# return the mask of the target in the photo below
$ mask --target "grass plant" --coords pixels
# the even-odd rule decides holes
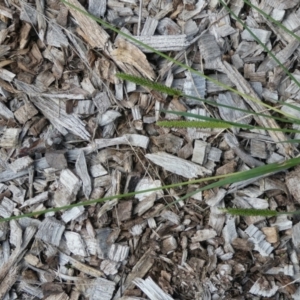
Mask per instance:
[[[141,42],[108,23],[91,15],[71,4],[66,0],[60,0],[66,5],[84,14],[100,24],[129,40],[155,53],[178,66],[182,67],[194,74],[214,83],[231,92],[237,94],[242,97],[260,104],[270,111],[278,115],[268,115],[261,112],[255,112],[214,102],[209,100],[189,96],[184,94],[180,91],[146,79],[122,73],[118,74],[118,78],[134,82],[139,85],[147,87],[175,97],[187,97],[214,106],[220,106],[244,112],[250,115],[271,118],[284,124],[296,124],[300,125],[300,121],[292,115],[288,114],[276,107],[263,102],[259,99],[254,98],[220,82],[161,52]],[[164,190],[197,183],[211,182],[203,187],[192,192],[167,205],[169,206],[175,204],[176,202],[184,200],[198,192],[258,177],[265,176],[290,169],[300,164],[300,157],[287,159],[281,163],[275,163],[254,168],[247,171],[187,181],[152,189],[107,197],[99,199],[75,203],[67,206],[47,209],[42,211],[29,213],[1,219],[0,221],[7,221],[20,218],[37,216],[48,213],[66,210],[76,206],[89,205],[109,201],[116,198],[120,199],[151,191]],[[300,130],[280,128],[269,128],[253,125],[249,125],[236,122],[230,122],[188,113],[176,112],[167,112],[177,114],[183,117],[191,117],[199,119],[199,121],[159,121],[156,125],[167,127],[179,127],[183,128],[190,127],[229,129],[235,127],[245,129],[261,129],[279,131],[286,133],[300,133]],[[230,8],[223,0],[219,0],[220,3],[228,12],[235,19],[244,27],[264,50],[284,71],[290,79],[300,87],[300,83],[276,57],[255,35],[250,29]],[[257,215],[269,217],[281,214],[299,214],[300,211],[292,212],[279,212],[272,210],[242,209],[237,208],[228,208],[223,210],[234,215],[240,215],[244,216]],[[247,0],[243,0],[245,4],[253,8],[270,22],[277,26],[299,41],[300,37],[266,14],[260,9]],[[300,107],[280,101],[277,103],[281,106],[286,105],[296,110],[300,110]],[[291,142],[290,138],[289,140],[281,142]]]

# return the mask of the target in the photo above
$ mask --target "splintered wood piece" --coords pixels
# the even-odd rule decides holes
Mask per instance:
[[[297,168],[297,169],[288,173],[285,179],[286,184],[290,194],[293,196],[296,201],[300,202],[300,187],[299,183],[300,177],[299,168]]]
[[[114,275],[118,273],[118,270],[121,264],[122,263],[114,261],[107,259],[105,260],[103,260],[100,265],[100,269],[107,275]]]
[[[275,226],[271,227],[265,227],[261,228],[262,232],[264,233],[266,237],[266,241],[270,243],[277,243],[279,241],[278,228]]]
[[[144,53],[136,46],[127,41],[121,37],[118,37],[115,42],[116,49],[112,50],[110,54],[112,58],[120,67],[124,71],[126,69],[125,65],[129,65],[133,67],[132,70],[126,70],[131,73],[138,76],[139,73],[151,80],[155,78],[155,74]],[[134,71],[134,67],[139,72]]]
[[[168,254],[173,251],[176,250],[178,245],[176,240],[173,236],[169,236],[171,237],[168,237],[162,241],[162,253],[167,254]]]
[[[157,32],[162,35],[179,35],[181,34],[181,30],[179,26],[171,19],[167,17],[160,20],[157,27]]]
[[[236,84],[237,89],[241,92],[256,99],[259,99],[259,97],[247,81],[243,77],[235,68],[225,61],[223,61],[224,71],[233,83]],[[279,127],[275,120],[271,118],[267,118],[260,116],[253,116],[260,126],[271,128],[279,128]],[[274,131],[270,130],[269,133],[275,142],[282,142],[287,140],[286,136],[280,131]],[[249,106],[256,112],[260,112],[264,110],[264,107],[260,104],[251,100],[250,100],[245,97],[243,97]],[[278,143],[278,147],[285,155],[290,155],[293,148],[292,144],[286,143]],[[270,115],[266,110],[265,115]]]
[[[109,250],[108,255],[109,259],[116,262],[121,262],[127,259],[129,253],[129,249],[131,249],[127,246],[118,244],[112,244]]]
[[[16,247],[17,248],[19,248],[21,246],[22,240],[22,231],[21,227],[17,221],[15,220],[11,220],[10,223],[10,233],[11,231],[10,238],[10,243]]]
[[[139,41],[147,45],[156,50],[161,52],[176,51],[181,51],[187,48],[190,44],[187,39],[187,36],[184,34],[180,35],[167,35],[161,36],[157,35],[153,36],[135,36],[134,38]],[[144,52],[147,53],[152,53],[153,51],[138,44],[133,42],[136,46]]]
[[[269,256],[270,254],[274,249],[265,239],[265,235],[255,226],[252,223],[245,231],[249,236],[249,240],[254,243],[254,250],[258,251],[262,256]]]
[[[268,155],[265,142],[252,139],[251,142],[251,146],[250,151],[251,149],[251,155],[255,157],[262,158],[260,159],[265,159],[269,156]]]
[[[14,78],[17,75],[5,69],[0,69],[0,78],[6,81],[11,82]]]
[[[221,52],[220,48],[217,43],[215,38],[212,34],[205,33],[200,37],[199,42],[199,47],[200,53],[202,56],[205,62],[205,68],[207,69],[211,69],[215,70],[220,69],[222,64],[221,61]]]
[[[74,207],[71,209],[66,211],[62,214],[61,219],[66,223],[71,222],[69,221],[74,220],[78,217],[83,214],[85,210],[83,206],[78,206],[80,207]]]
[[[149,17],[148,16],[144,24],[143,30],[142,30],[140,35],[143,36],[153,36],[154,34],[159,21],[155,18]]]
[[[147,277],[145,280],[138,278],[134,279],[133,283],[139,287],[151,300],[161,299],[168,300],[173,300],[173,298],[162,290],[152,279],[151,277]]]
[[[76,170],[78,175],[82,181],[84,195],[88,200],[92,190],[92,186],[91,179],[88,173],[86,161],[85,156],[83,151],[81,151],[77,159],[76,164]]]
[[[206,6],[207,4],[205,0],[199,0],[196,4],[193,10],[184,9],[178,16],[181,20],[186,21],[194,17],[200,13]]]
[[[89,169],[89,171],[92,177],[97,177],[102,176],[108,174],[108,173],[105,169],[101,164],[95,164],[97,165],[92,165]]]
[[[86,251],[84,242],[79,234],[79,233],[69,231],[65,231],[64,234],[68,248],[73,254],[85,257],[87,256],[87,252]]]
[[[4,197],[1,202],[0,207],[0,216],[4,217],[2,218],[7,218],[11,216],[16,205],[13,201],[6,197]]]
[[[252,294],[264,297],[269,297],[267,298],[274,296],[278,289],[278,287],[275,283],[274,280],[270,281],[263,277],[260,277],[254,284],[251,288],[249,292]]]
[[[159,180],[153,180],[150,178],[144,177],[146,178],[141,179],[136,186],[135,190],[136,192],[154,188],[158,188],[161,187],[161,181]],[[155,195],[154,200],[157,198],[161,197],[163,194],[164,193],[160,190],[156,191],[152,191],[143,193],[136,194],[135,197],[136,198],[140,200],[138,201],[142,201],[144,200],[152,195]]]
[[[25,157],[24,157],[17,159],[10,164],[9,167],[13,172],[18,173],[18,172],[28,168],[35,162],[30,158],[32,157],[27,156]]]
[[[207,156],[211,148],[210,144],[200,140],[196,140],[195,143],[193,152],[192,161],[201,165],[205,164],[207,160]]]
[[[10,290],[13,285],[17,280],[20,274],[21,269],[21,265],[16,266],[15,264],[12,268],[9,269],[7,276],[6,275],[2,282],[1,280],[0,289],[0,299],[6,299],[6,295]]]
[[[67,161],[65,157],[65,151],[55,150],[56,151],[51,150],[50,151],[46,151],[45,156],[45,158],[50,167],[56,169],[56,170],[60,170],[64,169],[68,167],[68,165]]]
[[[18,144],[19,136],[21,129],[19,128],[6,128],[4,132],[0,138],[0,147],[5,148],[13,148]]]
[[[21,245],[14,250],[6,262],[1,266],[0,275],[0,282],[3,282],[4,279],[7,275],[9,271],[16,263],[18,261],[22,259],[26,252],[26,248],[27,248],[29,243],[32,239],[35,234],[37,229],[33,226],[30,226],[25,229],[23,236],[23,239]]]
[[[65,229],[63,222],[57,220],[53,217],[46,217],[40,225],[37,234],[36,233],[36,238],[41,240],[54,246],[59,246],[61,239],[63,233]]]
[[[18,121],[19,123],[24,124],[33,117],[38,114],[38,110],[36,109],[32,103],[29,102],[27,103],[14,112],[15,117]]]
[[[154,259],[155,255],[152,249],[150,247],[144,254],[136,263],[129,274],[128,275],[125,281],[124,285],[121,286],[113,299],[116,300],[120,298],[121,293],[125,293],[123,292],[128,289],[132,289],[134,287],[134,283],[133,282],[135,278],[143,278],[151,268],[152,267],[154,263]]]
[[[145,157],[154,163],[162,167],[166,170],[172,173],[188,178],[194,178],[199,176],[210,175],[213,173],[209,170],[203,167],[191,162],[172,155],[168,154],[164,152],[157,152],[159,153],[151,154],[146,154]]]
[[[177,225],[181,224],[180,223],[180,217],[176,214],[173,212],[168,210],[164,210],[160,215],[163,219],[167,220]]]
[[[111,106],[111,103],[108,96],[107,92],[97,92],[93,97],[92,99],[95,105],[98,109],[98,112],[102,114],[108,110]]]
[[[61,251],[59,251],[59,256],[60,264],[63,265],[70,263],[73,265],[71,266],[82,272],[88,275],[95,277],[100,277],[104,275],[103,272],[100,271],[96,269],[90,267],[78,261],[70,256],[66,254]]]
[[[261,29],[253,28],[249,27],[249,28],[260,41],[264,44],[266,44],[269,40],[272,32],[270,31],[265,30]],[[254,37],[252,36],[248,30],[244,30],[241,35],[242,39],[249,41],[255,41]]]
[[[12,111],[7,108],[1,101],[0,103],[0,116],[1,116],[8,120],[13,119],[14,119],[14,115]]]
[[[113,281],[108,280],[104,278],[96,278],[96,279],[89,281],[88,295],[89,294],[90,295],[89,299],[92,300],[99,300],[97,299],[106,300],[111,300],[113,294],[115,290],[116,283]]]
[[[195,234],[191,239],[193,243],[204,241],[210,239],[211,239],[217,236],[217,232],[215,230],[211,229],[205,229],[201,230],[197,230]]]
[[[101,26],[94,20],[90,18],[86,15],[76,10],[68,5],[66,5],[66,6],[75,19],[81,30],[85,39],[90,45],[93,48],[97,48],[104,49],[106,45],[109,40],[109,36]],[[75,0],[70,0],[67,2],[71,4],[71,5],[76,7],[85,12],[86,12],[85,8],[81,5],[79,1]]]

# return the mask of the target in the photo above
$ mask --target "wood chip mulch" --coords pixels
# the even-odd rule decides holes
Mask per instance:
[[[297,144],[281,143],[289,138],[299,139],[299,135],[286,135],[279,131],[256,130],[168,129],[156,126],[156,120],[178,120],[180,116],[159,110],[186,112],[270,128],[280,128],[265,107],[192,73],[125,38],[71,7],[57,0],[3,0],[0,4],[0,217],[5,218],[110,196],[112,200],[0,223],[0,299],[95,300],[244,299],[300,299],[299,276],[300,219],[296,216],[264,217],[234,217],[224,213],[223,207],[262,208],[292,211],[300,204],[300,168],[197,193],[185,200],[167,207],[169,203],[204,186],[206,182],[144,193],[124,199],[113,198],[115,195],[159,187],[192,179],[232,173],[275,162],[281,162],[297,153]],[[279,105],[280,100],[300,107],[299,88],[244,28],[215,0],[142,0],[68,0],[71,4],[104,20],[152,47],[237,90],[300,117],[299,112]],[[300,80],[299,61],[299,41],[240,0],[232,0],[227,4],[247,25],[296,78]],[[253,4],[299,36],[300,12],[298,0],[252,0]],[[179,89],[188,95],[202,98],[225,105],[218,107],[184,97],[177,98],[116,78],[118,72],[139,76]],[[243,111],[230,110],[226,105],[263,114],[254,116]]]

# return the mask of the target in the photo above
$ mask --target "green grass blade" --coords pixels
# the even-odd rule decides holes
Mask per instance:
[[[240,123],[236,122],[224,121],[205,116],[203,116],[191,113],[185,112],[179,112],[173,111],[161,110],[161,112],[163,112],[177,115],[187,117],[197,118],[197,119],[215,123],[218,122],[221,124],[227,124],[232,126],[233,127],[241,128],[250,130],[252,129],[256,129],[272,131],[276,131],[288,133],[300,133],[300,130],[293,129],[277,128],[272,128],[257,126]],[[177,127],[176,125],[178,121],[159,121],[158,120],[157,125],[167,127]],[[187,128],[188,126],[184,127]],[[174,124],[174,126],[171,125]],[[180,124],[179,122],[178,125]],[[190,126],[193,127],[195,126]]]
[[[220,209],[223,210],[223,211],[232,215],[245,216],[258,216],[269,217],[278,216],[278,212],[274,210],[264,209],[254,209],[248,208],[250,209],[236,208],[228,208],[226,209]]]
[[[176,89],[168,87],[165,85],[155,82],[151,81],[147,79],[123,73],[118,73],[117,72],[116,77],[121,79],[124,80],[130,81],[138,85],[147,87],[161,92],[172,96],[182,96],[182,92]]]
[[[157,125],[162,127],[173,128],[213,128],[224,129],[228,129],[232,127],[232,125],[224,122],[220,122],[206,121],[202,122],[196,121],[186,121],[180,120],[178,121],[160,121],[156,122]]]
[[[300,161],[300,157],[296,157],[285,161],[281,163],[274,163],[257,167],[253,169],[241,172],[229,174],[227,178],[223,179],[211,184],[205,186],[201,188],[189,193],[175,201],[168,204],[167,206],[171,206],[192,196],[202,191],[215,188],[221,187],[226,185],[231,184],[258,177],[274,173],[288,169],[299,165]]]
[[[147,87],[154,90],[173,96],[180,96],[195,100],[206,103],[215,107],[223,107],[246,113],[250,115],[261,116],[266,118],[270,118],[278,121],[295,124],[300,124],[300,120],[296,119],[297,118],[291,119],[293,118],[286,119],[270,115],[266,115],[262,113],[259,113],[236,107],[227,105],[220,103],[200,98],[193,96],[187,95],[176,89],[170,87],[166,87],[165,85],[151,81],[147,79],[135,76],[122,73],[117,73],[115,76],[123,80],[127,80],[136,84]],[[290,107],[293,108],[293,105],[289,104],[285,104]],[[300,109],[298,106],[297,109]]]

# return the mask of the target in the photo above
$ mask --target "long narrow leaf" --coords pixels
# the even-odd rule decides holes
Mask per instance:
[[[197,118],[198,119],[210,122],[218,122],[221,124],[228,124],[234,127],[246,129],[258,129],[272,131],[277,131],[289,133],[300,133],[300,131],[295,129],[275,128],[271,128],[259,126],[250,125],[236,122],[224,121],[205,116],[203,116],[191,113],[175,111],[160,110],[163,112],[182,116],[187,117]],[[176,127],[176,122],[179,122],[177,121],[160,121],[156,123],[158,125],[166,127]],[[171,125],[174,124],[174,126]],[[190,126],[193,127],[195,126]]]

